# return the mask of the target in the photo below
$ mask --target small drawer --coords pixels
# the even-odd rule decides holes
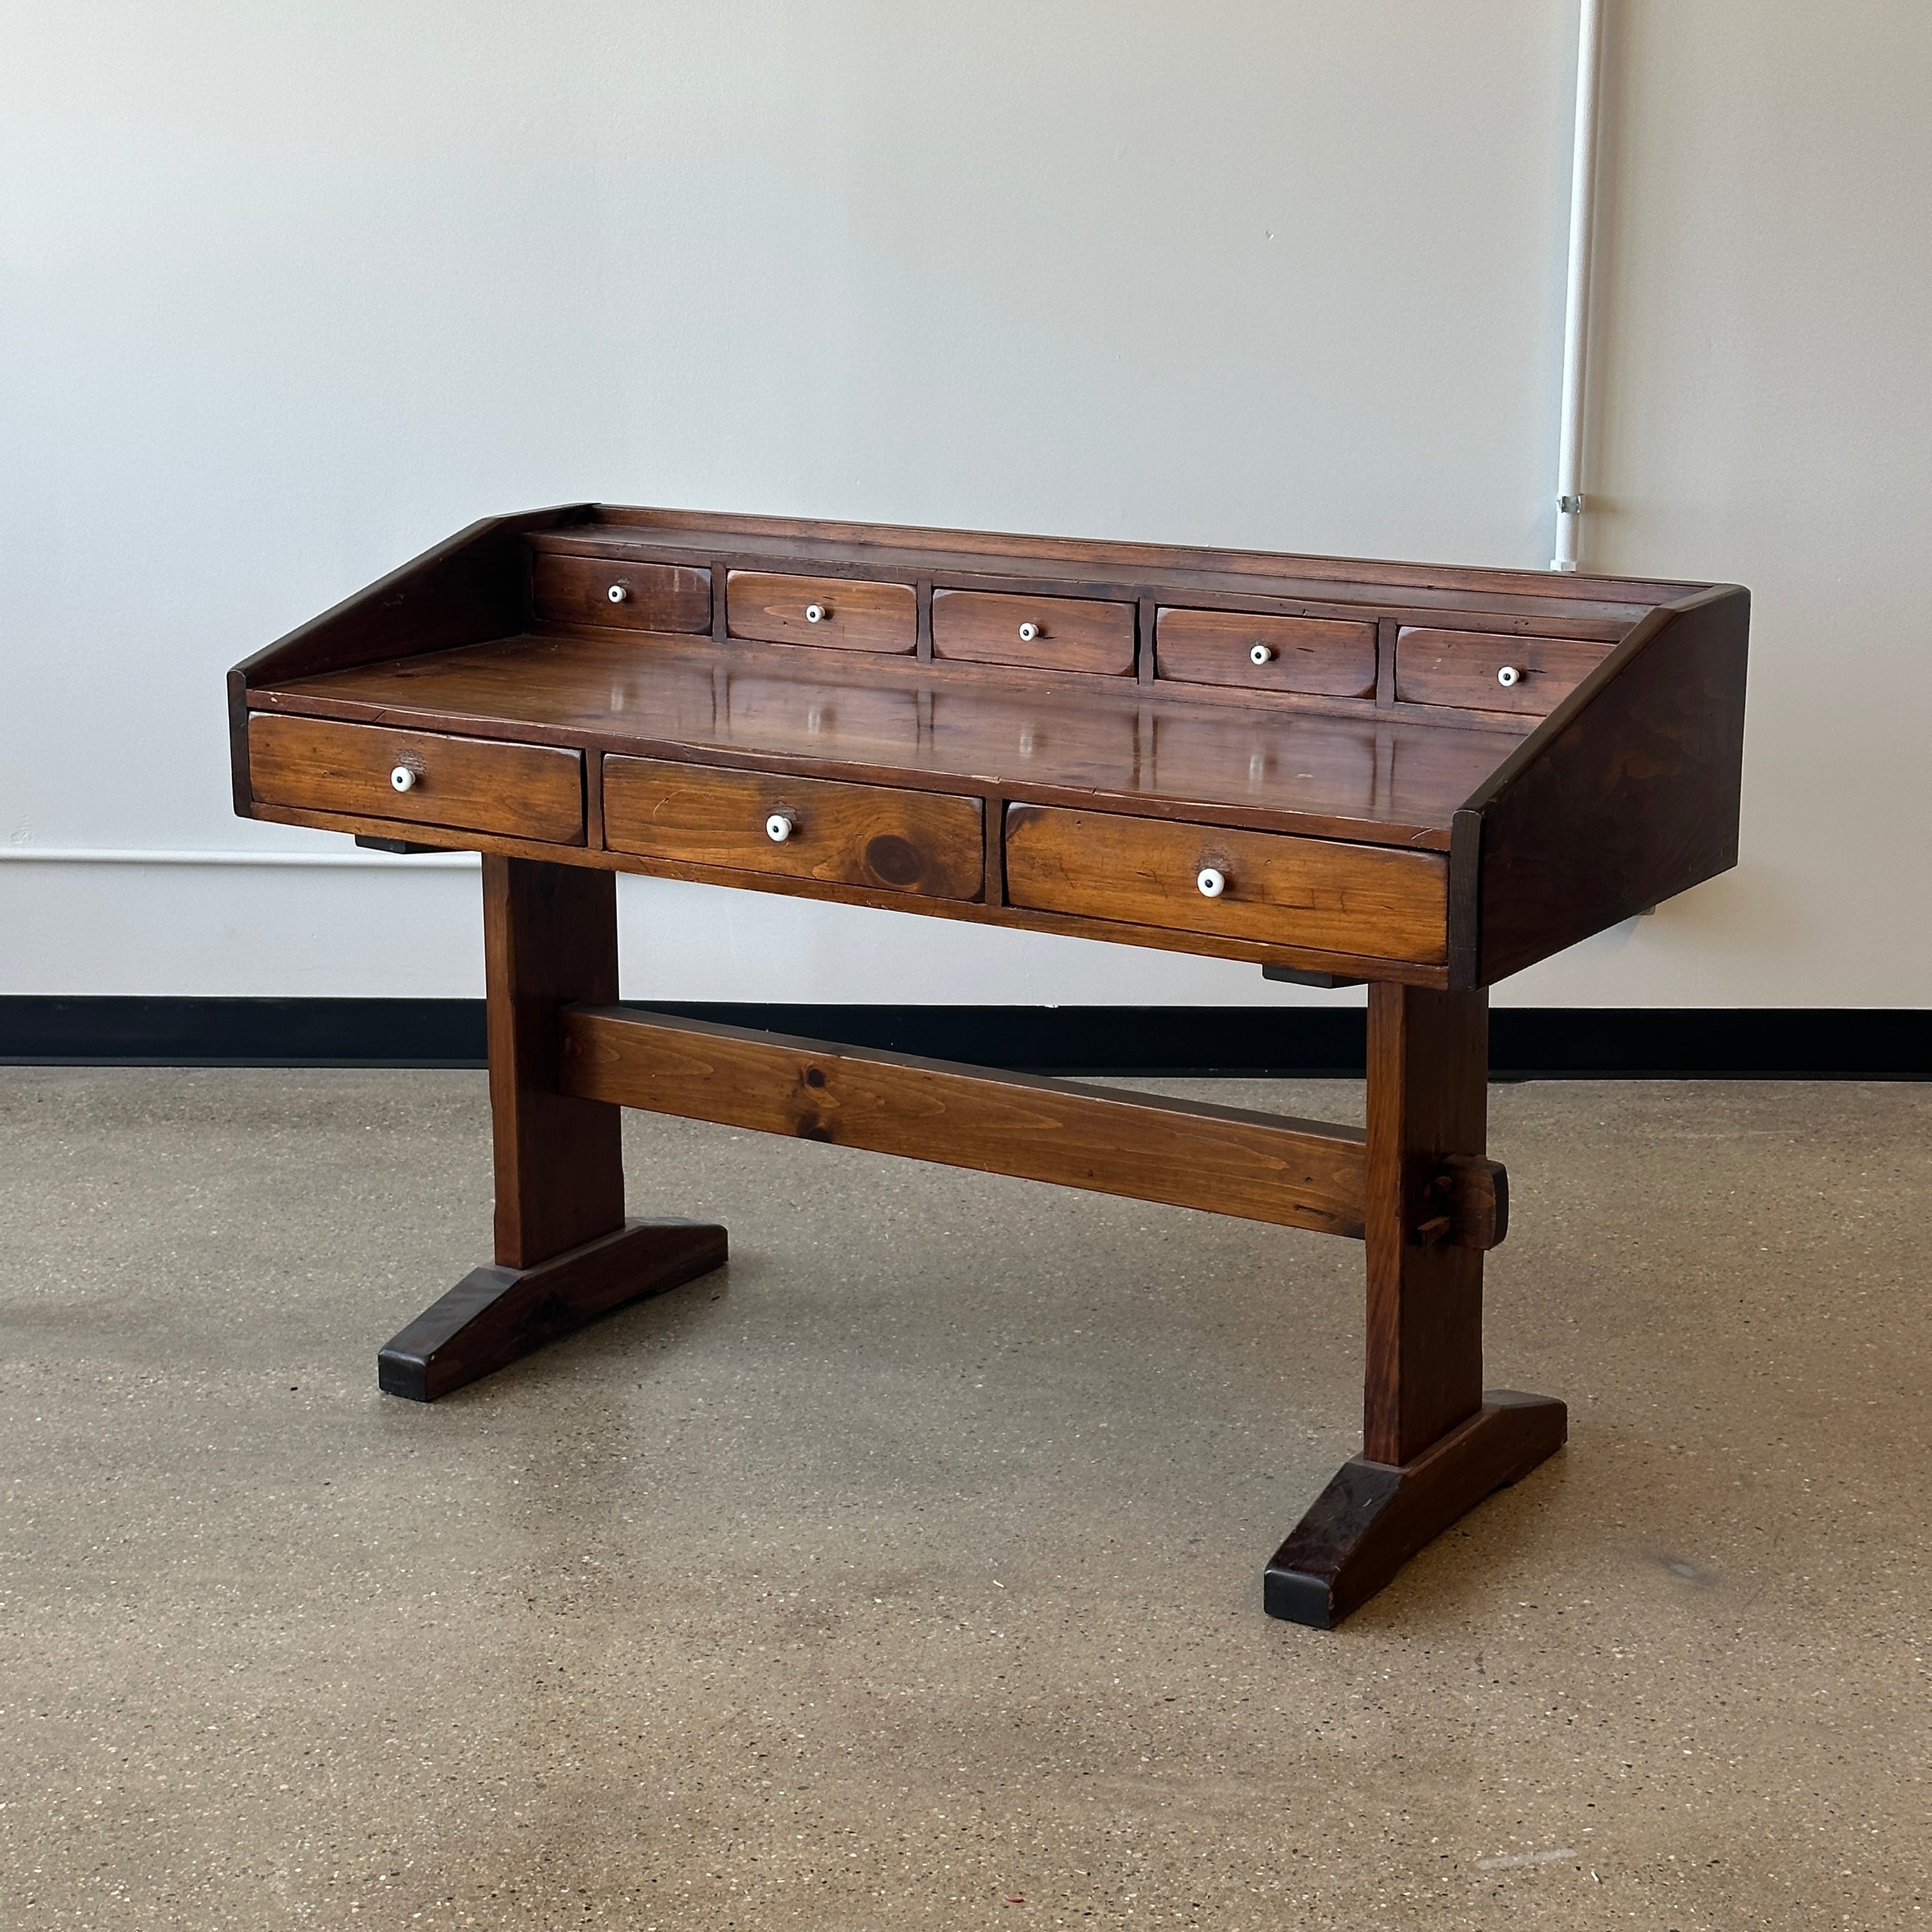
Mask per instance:
[[[254,797],[265,803],[491,833],[552,843],[582,845],[585,838],[581,754],[575,750],[460,737],[280,714],[256,712],[249,725],[250,779]]]
[[[1340,698],[1372,697],[1376,682],[1376,631],[1372,623],[1203,610],[1161,608],[1156,620],[1156,676],[1162,680]]]
[[[670,861],[957,900],[977,899],[983,883],[982,803],[976,799],[610,754],[603,762],[604,830],[609,849]]]
[[[1397,635],[1395,684],[1398,700],[1538,716],[1546,716],[1606,656],[1612,646],[1598,642],[1403,626]]]
[[[731,638],[884,653],[910,653],[916,647],[916,592],[910,585],[860,580],[839,580],[734,571],[728,573],[726,590],[728,632]]]
[[[1439,854],[1069,809],[1012,805],[1004,824],[1007,897],[1015,906],[1380,958],[1439,964],[1447,956],[1447,866]]]
[[[1134,668],[1135,609],[1132,604],[1064,598],[942,590],[934,591],[932,604],[933,650],[936,658],[1119,675],[1130,674]]]
[[[671,633],[696,633],[710,631],[712,619],[710,572],[707,568],[622,561],[538,551],[532,556],[533,613],[539,620]]]

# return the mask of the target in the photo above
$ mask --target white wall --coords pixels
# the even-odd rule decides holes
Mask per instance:
[[[7,595],[0,605],[0,848],[327,850],[336,842],[230,817],[220,675],[229,664],[482,513],[580,498],[1539,566],[1548,558],[1575,22],[1567,0],[1246,0],[1246,4],[670,4],[64,0],[0,23],[0,488]],[[1932,404],[1924,353],[1932,290],[1932,146],[1922,135],[1932,12],[1917,0],[1820,8],[1793,0],[1612,0],[1588,562],[1604,568],[1744,581],[1756,594],[1744,866],[1662,910],[1508,983],[1500,998],[1552,1004],[1932,1004],[1928,896]],[[475,993],[481,982],[472,874],[0,862],[0,991],[249,994]],[[626,881],[627,992],[682,998],[1234,1002],[1294,998],[1241,967],[680,886]]]

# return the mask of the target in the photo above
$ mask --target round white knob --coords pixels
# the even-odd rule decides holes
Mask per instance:
[[[620,583],[614,583],[609,586],[607,595],[609,602],[614,604],[620,604],[628,600],[630,593],[628,586]]]
[[[831,615],[829,609],[821,604],[815,602],[807,605],[805,614],[807,622],[815,625],[824,621]]]
[[[1510,664],[1504,664],[1498,670],[1497,677],[1499,685],[1505,688],[1514,687],[1520,680],[1523,673],[1516,667]]]
[[[1019,624],[1018,635],[1022,642],[1033,642],[1042,635],[1041,627],[1036,622],[1027,621]]]
[[[1257,642],[1251,648],[1249,654],[1251,663],[1258,667],[1263,666],[1273,660],[1276,654],[1274,648],[1263,643]]]
[[[1202,868],[1197,875],[1197,886],[1202,896],[1211,898],[1220,897],[1225,891],[1226,881],[1224,874],[1219,869],[1211,867]]]
[[[409,792],[418,782],[418,773],[410,766],[400,764],[392,770],[389,776],[389,781],[394,790],[399,794]]]
[[[765,832],[772,842],[782,844],[789,840],[793,836],[796,829],[796,820],[793,815],[788,812],[778,812],[770,814],[765,821]]]

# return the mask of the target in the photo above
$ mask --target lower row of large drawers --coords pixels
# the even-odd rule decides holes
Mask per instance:
[[[1436,964],[1446,957],[1447,875],[1442,854],[1081,809],[1013,803],[1006,808],[1002,843],[1007,902],[1019,908],[1327,951]],[[613,851],[674,863],[970,902],[985,896],[983,802],[976,797],[612,754],[602,760],[604,844]],[[582,755],[578,752],[274,714],[256,714],[250,728],[251,786],[262,802],[580,846],[586,840]]]

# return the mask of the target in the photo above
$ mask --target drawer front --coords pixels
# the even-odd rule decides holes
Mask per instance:
[[[982,804],[977,799],[614,755],[603,760],[605,842],[610,850],[678,862],[952,899],[977,899],[983,884]],[[776,818],[785,821],[785,836],[775,839],[767,824]]]
[[[712,622],[710,572],[707,568],[620,561],[538,552],[532,556],[532,594],[535,615],[542,620],[665,632],[694,633],[709,632]]]
[[[1010,665],[1045,668],[1112,675],[1128,675],[1134,668],[1135,608],[1132,604],[1064,598],[942,590],[934,592],[932,608],[933,649],[935,658]]]
[[[1156,616],[1156,675],[1162,680],[1342,698],[1373,696],[1376,680],[1376,631],[1372,623],[1162,608]]]
[[[728,574],[726,594],[729,634],[733,638],[886,653],[910,653],[916,647],[916,592],[908,584],[733,571]]]
[[[1601,643],[1406,626],[1397,633],[1395,695],[1401,700],[1538,716],[1546,716],[1612,648]]]
[[[1006,812],[1005,850],[1008,898],[1017,907],[1427,964],[1443,963],[1447,952],[1447,864],[1441,855],[1275,834],[1130,818],[1124,815],[1015,805]],[[1210,869],[1223,882],[1217,897],[1203,892],[1199,877]]]
[[[460,737],[259,712],[249,722],[250,776],[254,795],[262,802],[309,809],[495,833],[551,843],[583,844],[585,836],[581,754],[574,750]],[[408,772],[407,786],[398,789],[392,774]]]

